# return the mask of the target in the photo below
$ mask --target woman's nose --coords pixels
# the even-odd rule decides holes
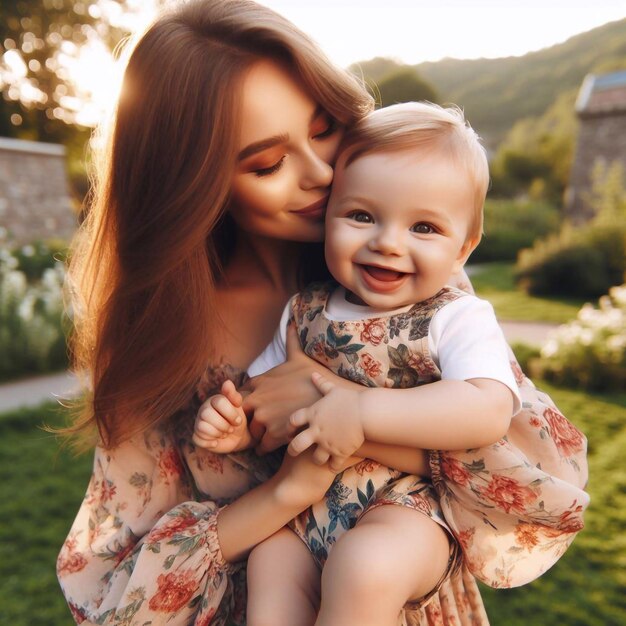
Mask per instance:
[[[371,251],[386,255],[400,255],[405,253],[405,246],[403,234],[400,229],[390,226],[379,228],[373,237],[369,240],[369,247]]]
[[[301,187],[306,190],[324,187],[329,187],[333,179],[333,167],[318,155],[315,151],[311,149],[303,156],[302,169]]]

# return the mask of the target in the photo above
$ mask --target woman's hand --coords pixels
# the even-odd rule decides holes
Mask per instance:
[[[311,377],[313,372],[323,373],[331,379],[332,375],[321,365],[306,355],[301,348],[294,325],[290,325],[287,331],[286,347],[287,361],[263,374],[253,378],[244,385],[243,390],[250,393],[244,398],[243,409],[249,415],[254,414],[249,426],[253,438],[260,441],[256,452],[263,454],[290,442],[296,431],[296,427],[290,424],[289,417],[298,409],[312,405],[320,399],[321,395],[312,382]]]
[[[293,506],[301,506],[305,508],[322,499],[338,473],[342,472],[347,468],[361,461],[362,458],[353,456],[346,458],[337,470],[330,469],[328,463],[321,465],[315,462],[313,450],[309,449],[295,457],[285,454],[280,468],[272,479],[276,484],[276,496],[282,504]]]

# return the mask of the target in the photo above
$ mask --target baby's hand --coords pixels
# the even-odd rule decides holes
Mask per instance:
[[[296,427],[307,427],[294,437],[288,447],[289,455],[298,455],[312,445],[318,444],[312,456],[316,463],[323,464],[330,460],[329,467],[335,471],[339,471],[339,467],[360,448],[364,441],[364,434],[360,419],[359,400],[360,392],[339,387],[324,378],[318,373],[312,373],[312,380],[324,397],[308,408],[301,409],[292,414],[290,421]]]
[[[192,441],[196,445],[216,453],[224,454],[248,448],[253,444],[248,428],[246,416],[242,408],[243,397],[236,389],[232,381],[226,380],[221,387],[221,394],[210,397],[199,409],[196,419]]]

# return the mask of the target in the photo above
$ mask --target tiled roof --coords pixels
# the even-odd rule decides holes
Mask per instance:
[[[602,75],[587,75],[584,80],[579,92],[576,104],[576,111],[582,115],[600,115],[604,113],[626,112],[626,70]]]

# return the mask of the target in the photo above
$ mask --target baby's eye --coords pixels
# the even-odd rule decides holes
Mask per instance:
[[[326,123],[322,129],[314,133],[313,138],[316,139],[324,139],[332,135],[338,130],[339,126],[338,122],[333,118],[327,115],[325,115]]]
[[[363,211],[354,211],[347,215],[348,218],[360,223],[373,223],[373,218],[367,213]]]
[[[415,233],[422,234],[431,234],[436,232],[435,228],[431,225],[427,223],[421,222],[413,225],[410,229],[410,231]]]

